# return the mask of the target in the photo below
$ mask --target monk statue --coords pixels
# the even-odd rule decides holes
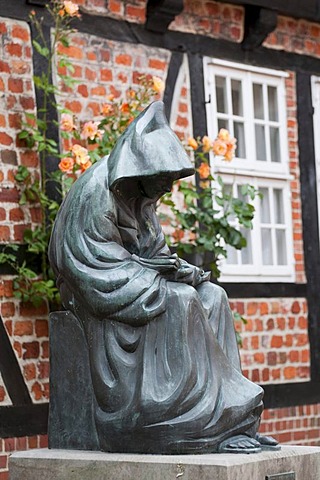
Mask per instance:
[[[250,453],[279,448],[275,439],[257,434],[262,408],[263,389],[242,376],[232,316],[226,294],[222,288],[210,282],[209,274],[179,258],[170,252],[156,214],[156,203],[163,194],[170,191],[175,180],[192,175],[194,170],[189,158],[177,137],[167,123],[162,102],[154,102],[133,121],[119,139],[110,156],[103,158],[82,175],[74,184],[62,204],[54,226],[49,251],[50,262],[56,275],[64,311],[51,313],[51,395],[49,421],[49,444],[51,448],[72,448],[134,453],[173,454],[232,452]]]

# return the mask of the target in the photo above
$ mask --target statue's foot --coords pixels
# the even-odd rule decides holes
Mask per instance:
[[[261,447],[261,450],[276,451],[281,449],[281,447],[278,443],[273,437],[269,436],[265,436],[258,433],[257,433],[255,437],[255,438],[259,443]]]
[[[257,453],[261,452],[261,446],[259,442],[255,438],[249,437],[245,435],[238,435],[229,438],[223,441],[218,447],[218,453],[241,453],[246,454]]]

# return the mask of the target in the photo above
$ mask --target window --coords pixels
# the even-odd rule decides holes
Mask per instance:
[[[228,256],[222,266],[222,281],[294,281],[291,215],[290,184],[287,147],[285,90],[285,73],[236,64],[213,59],[205,59],[207,108],[208,130],[210,137],[215,137],[221,128],[226,128],[237,140],[236,158],[230,163],[214,158],[214,172],[222,177],[228,189],[232,189],[235,196],[242,197],[241,184],[249,183],[259,189],[262,198],[256,198],[253,231],[243,230],[248,246],[240,251],[228,246]]]

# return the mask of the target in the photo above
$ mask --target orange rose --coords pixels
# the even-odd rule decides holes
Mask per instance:
[[[124,113],[128,113],[130,112],[130,108],[128,103],[126,101],[124,104],[123,102],[121,106],[120,107],[120,111]]]
[[[212,147],[212,144],[210,138],[208,136],[204,136],[202,139],[202,149],[204,153],[208,153]]]
[[[81,138],[88,140],[86,139],[94,140],[99,133],[98,126],[99,125],[98,122],[89,121],[84,124],[81,134]]]
[[[184,231],[179,229],[177,229],[173,232],[172,236],[175,241],[178,242],[182,240],[184,236]]]
[[[71,173],[74,165],[74,160],[70,157],[65,157],[63,158],[62,158],[58,166],[61,171],[65,173]]]
[[[113,114],[114,113],[113,106],[109,104],[105,103],[107,104],[103,104],[102,107],[101,111],[102,115],[107,116],[109,116]]]
[[[153,83],[152,87],[155,92],[157,93],[161,93],[163,92],[165,88],[165,84],[163,80],[160,78],[156,76],[153,76],[152,79]]]
[[[196,140],[192,137],[189,137],[188,140],[188,146],[189,146],[194,150],[196,150],[198,148],[198,144]]]
[[[65,11],[70,17],[79,16],[79,6],[74,3],[71,1],[66,0],[62,3],[64,3],[64,7]]]
[[[77,164],[81,166],[86,164],[89,160],[90,162],[90,158],[88,154],[88,150],[80,145],[79,144],[75,144],[72,148],[72,152],[75,157],[75,160]]]
[[[75,128],[75,126],[73,122],[73,116],[70,114],[63,113],[61,116],[60,125],[61,130],[68,132],[72,132]]]
[[[197,169],[201,179],[206,179],[210,174],[210,165],[209,167],[208,163],[202,162],[198,169]]]
[[[219,131],[218,135],[218,139],[222,141],[229,141],[230,137],[230,134],[228,130],[223,128],[222,127]]]
[[[83,172],[87,170],[92,164],[92,163],[89,159],[86,163],[82,164],[81,165],[81,172]]]
[[[218,138],[213,143],[213,151],[215,155],[219,156],[223,156],[226,154],[227,150],[227,145],[225,142]]]

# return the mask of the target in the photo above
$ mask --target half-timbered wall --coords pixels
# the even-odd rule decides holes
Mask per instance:
[[[243,343],[241,354],[244,373],[252,380],[264,385],[266,393],[262,430],[278,437],[280,441],[299,444],[320,444],[319,328],[320,314],[318,287],[320,280],[318,219],[315,177],[311,91],[311,75],[320,76],[320,26],[309,21],[279,16],[276,29],[269,34],[261,47],[246,52],[241,46],[244,33],[246,10],[243,6],[227,4],[222,2],[185,0],[183,11],[178,14],[165,33],[154,33],[145,29],[146,0],[78,0],[83,12],[82,19],[78,22],[71,49],[66,50],[75,67],[74,75],[78,82],[74,90],[62,92],[61,100],[84,121],[97,116],[107,94],[121,95],[143,73],[156,75],[167,81],[164,96],[167,114],[180,139],[207,133],[204,81],[203,57],[218,58],[263,68],[270,68],[287,72],[289,76],[286,80],[288,146],[291,180],[295,274],[292,282],[245,283],[229,282],[224,283],[232,304],[249,321],[240,327]],[[7,480],[7,451],[45,446],[49,367],[48,350],[47,311],[20,304],[12,295],[12,277],[3,269],[0,287],[1,321],[0,328],[0,433],[4,440],[0,441],[0,480]],[[19,163],[39,171],[37,153],[28,153],[17,137],[23,111],[34,111],[36,99],[32,82],[33,62],[27,14],[31,8],[41,9],[22,0],[14,8],[4,0],[0,0],[1,11],[0,28],[0,182],[0,243],[20,242],[24,225],[35,225],[39,220],[39,211],[19,206],[17,187],[12,176]]]

